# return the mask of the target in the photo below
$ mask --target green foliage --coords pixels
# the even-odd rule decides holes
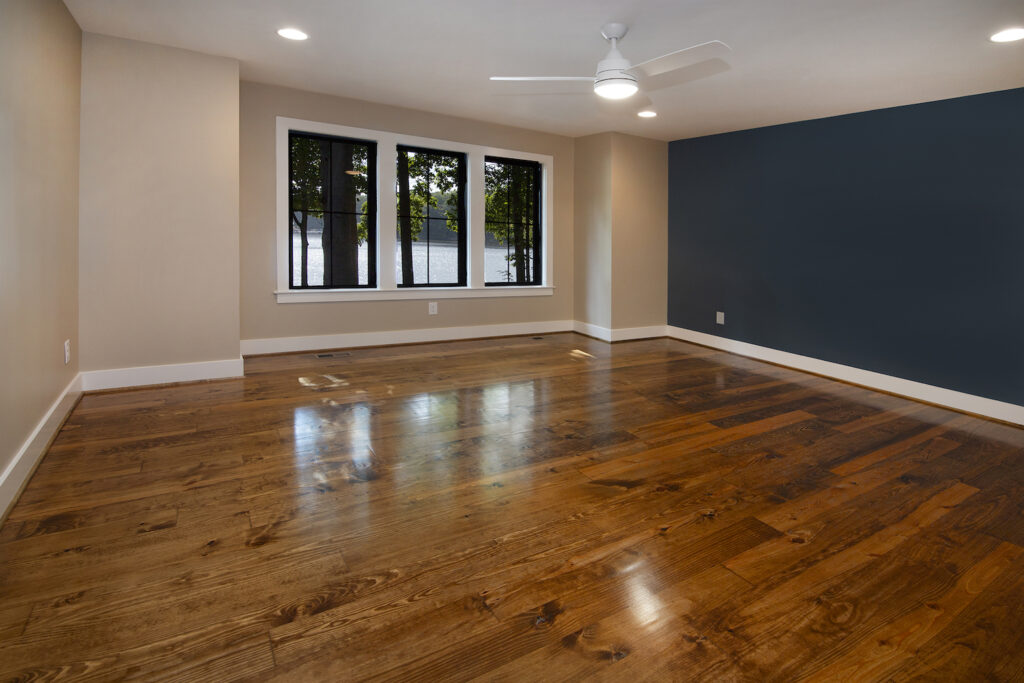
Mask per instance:
[[[324,207],[323,166],[324,162],[319,141],[313,139],[291,136],[290,141],[290,181],[291,205],[294,209],[303,210],[321,217]]]
[[[446,227],[453,232],[459,232],[458,212],[459,164],[460,156],[435,153],[399,150],[397,162],[400,168],[403,163],[408,163],[408,185],[405,189],[401,185],[401,172],[396,181],[396,197],[398,216],[403,218],[402,200],[407,198],[409,203],[410,228],[413,241],[418,239],[431,208],[442,212],[446,219]],[[407,197],[403,197],[403,189],[407,192]]]
[[[532,227],[533,220],[534,180],[532,168],[520,165],[486,162],[485,167],[485,206],[486,222],[490,224],[487,229],[493,236],[504,242],[506,238],[504,227],[493,224],[510,222],[527,224]]]
[[[318,139],[292,135],[290,139],[290,186],[293,220],[304,227],[309,217],[323,219],[327,209],[328,183],[330,175],[329,158],[332,143]],[[346,158],[342,160],[344,166],[356,174],[347,174],[343,186],[343,196],[333,197],[335,207],[348,206],[360,214],[357,230],[358,244],[363,244],[368,238],[368,213],[366,205],[367,191],[367,146],[359,144],[335,144],[333,152],[345,154]]]
[[[485,165],[485,230],[503,245],[511,244],[513,249],[507,257],[510,265],[509,281],[525,282],[529,279],[530,251],[532,244],[535,216],[535,183],[534,168],[526,165],[488,161]]]

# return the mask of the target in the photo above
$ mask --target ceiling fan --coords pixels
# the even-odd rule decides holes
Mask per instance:
[[[655,90],[668,84],[651,82],[654,77],[689,67],[705,61],[715,59],[732,50],[724,42],[714,40],[682,49],[633,65],[618,51],[618,42],[627,34],[628,28],[624,23],[608,23],[602,27],[601,34],[611,45],[609,52],[598,64],[595,76],[491,76],[491,81],[545,81],[592,82],[594,92],[601,97],[614,100],[626,99],[637,93],[642,84],[646,90]]]

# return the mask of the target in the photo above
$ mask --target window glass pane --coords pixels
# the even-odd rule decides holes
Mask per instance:
[[[492,285],[512,284],[523,285],[540,284],[540,194],[541,166],[535,162],[487,157],[485,161],[485,284]]]
[[[324,252],[322,243],[323,229],[323,214],[314,214],[309,212],[296,211],[292,212],[292,228],[291,232],[292,252],[292,287],[311,286],[324,286]],[[307,273],[307,282],[302,281],[302,272]],[[305,246],[303,242],[305,234]]]
[[[292,288],[315,287],[343,288],[376,286],[376,233],[375,164],[376,146],[372,143],[320,135],[290,132],[291,270]]]
[[[321,211],[327,208],[325,200],[327,191],[326,182],[328,169],[329,145],[322,140],[293,134],[290,137],[290,205],[293,210],[306,210]]]
[[[399,146],[397,157],[396,192],[398,222],[396,233],[396,280],[399,286],[465,286],[465,160],[463,154]]]
[[[330,249],[325,253],[330,253],[331,257],[329,268],[331,274],[330,281],[333,287],[341,287],[364,286],[368,285],[369,253],[367,235],[367,216],[354,213],[343,213],[333,212],[325,216],[330,228],[329,233]]]
[[[360,213],[367,200],[367,157],[368,149],[366,145],[344,141],[335,141],[332,145],[331,164],[331,203],[330,210],[337,212]]]
[[[485,282],[498,282],[503,284],[508,282],[508,237],[507,224],[503,222],[487,223],[487,229],[485,235]]]

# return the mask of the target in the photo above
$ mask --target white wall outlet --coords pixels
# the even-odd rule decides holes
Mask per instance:
[[[428,315],[438,315],[438,306],[437,302],[428,302]]]
[[[66,365],[70,363],[71,357],[71,343],[69,339],[64,341],[64,364]]]
[[[720,325],[725,325],[725,313],[721,311],[716,311],[716,323]]]

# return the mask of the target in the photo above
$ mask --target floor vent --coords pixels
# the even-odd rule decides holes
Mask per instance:
[[[350,352],[329,352],[325,353],[317,353],[316,357],[320,359],[333,358],[343,357],[350,356]]]

